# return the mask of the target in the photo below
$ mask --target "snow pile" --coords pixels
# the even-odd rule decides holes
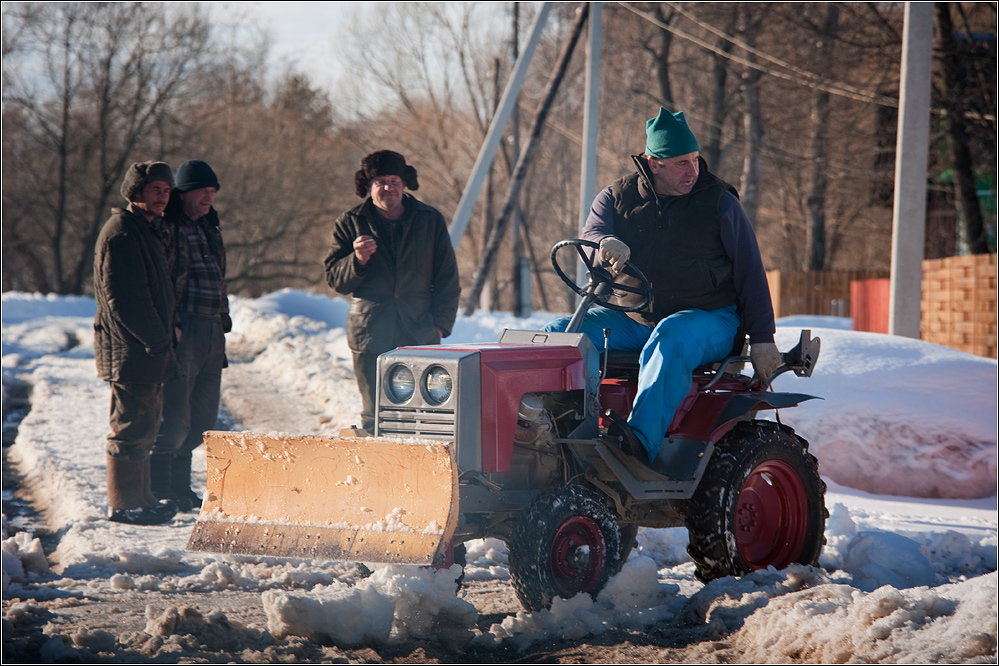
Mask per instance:
[[[28,532],[23,531],[17,532],[10,536],[6,516],[2,516],[2,594],[5,599],[12,595],[11,586],[30,581],[35,581],[49,573],[49,567],[40,540]]]
[[[214,651],[234,651],[242,647],[244,634],[248,632],[246,628],[232,624],[225,614],[220,612],[211,613],[207,618],[197,609],[184,605],[159,610],[147,605],[145,634],[149,637],[144,643],[141,650],[144,655],[152,657],[164,652],[181,653],[205,650]]]
[[[866,595],[846,585],[826,584],[787,594],[770,600],[745,618],[744,624],[731,639],[746,662],[804,661],[822,663],[874,663],[900,661],[911,663],[995,663],[997,626],[996,572],[973,580],[931,588],[899,589],[886,585]]]
[[[510,576],[507,568],[508,562],[508,551],[506,545],[498,539],[491,538],[466,541],[466,557],[465,576],[464,581],[509,580]]]
[[[677,585],[659,583],[656,564],[649,557],[639,556],[630,559],[622,568],[621,572],[611,579],[595,600],[584,593],[569,599],[555,599],[550,609],[531,613],[521,612],[490,627],[489,631],[476,638],[475,644],[480,647],[510,642],[522,651],[538,642],[549,640],[553,636],[570,640],[599,635],[617,627],[639,631],[673,620],[684,601],[677,597]]]
[[[390,641],[429,640],[457,649],[469,642],[478,616],[474,606],[454,595],[461,569],[456,565],[447,570],[435,570],[413,567],[389,566],[379,569],[370,577],[352,586],[337,583],[327,586],[319,586],[304,594],[291,594],[274,590],[264,592],[262,598],[271,634],[279,638],[294,635],[328,639],[338,646],[349,647],[365,644],[382,645]]]
[[[818,459],[820,473],[843,485],[873,493],[932,498],[981,498],[997,494],[997,362],[917,340],[895,336],[828,329],[812,329],[812,335],[822,339],[821,354],[812,378],[798,378],[786,373],[775,381],[775,390],[800,392],[822,397],[823,401],[809,401],[794,409],[782,411],[781,418],[810,442],[812,452]],[[776,338],[779,349],[788,349],[797,342],[800,330],[779,325]]]

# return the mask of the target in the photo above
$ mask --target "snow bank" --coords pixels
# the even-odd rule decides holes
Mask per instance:
[[[781,412],[781,419],[809,441],[819,463],[819,472],[840,484],[874,493],[913,497],[974,498],[993,497],[997,489],[997,362],[917,340],[895,336],[828,329],[812,329],[812,335],[822,338],[821,354],[812,378],[798,378],[786,373],[775,381],[775,390],[802,392],[824,398]],[[797,343],[799,329],[779,326],[776,338],[779,348],[786,349]]]

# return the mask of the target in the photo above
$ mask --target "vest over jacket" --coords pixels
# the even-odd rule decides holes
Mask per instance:
[[[175,377],[177,368],[173,344],[174,288],[161,238],[144,216],[125,209],[114,208],[97,241],[94,268],[94,285],[96,305],[94,350],[98,374],[104,380],[119,383],[160,383]]]
[[[733,264],[722,242],[720,232],[719,201],[727,191],[737,196],[735,189],[708,171],[703,162],[697,181],[689,194],[682,196],[658,196],[651,187],[651,177],[643,160],[635,159],[640,170],[611,184],[614,206],[614,234],[631,248],[631,260],[645,275],[652,285],[654,296],[651,308],[629,315],[640,322],[652,326],[672,314],[687,309],[713,310],[737,304],[738,296],[733,277]]]

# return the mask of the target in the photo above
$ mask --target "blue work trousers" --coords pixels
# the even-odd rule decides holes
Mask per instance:
[[[656,457],[675,413],[690,388],[693,370],[702,365],[722,359],[732,350],[739,324],[735,305],[715,310],[684,310],[664,318],[653,328],[641,324],[624,313],[599,306],[591,308],[584,317],[580,332],[585,333],[600,351],[604,350],[604,329],[611,329],[608,345],[611,350],[641,352],[637,394],[628,423],[647,449],[650,461]],[[542,329],[551,332],[564,331],[572,317],[566,316],[546,324]]]

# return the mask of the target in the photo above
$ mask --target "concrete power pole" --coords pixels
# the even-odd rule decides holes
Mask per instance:
[[[922,263],[924,254],[926,187],[929,135],[931,68],[934,3],[906,2],[905,6],[895,173],[891,267],[889,334],[920,339]]]
[[[592,2],[590,10],[588,45],[586,68],[585,99],[583,123],[583,138],[578,226],[579,232],[578,237],[581,237],[590,208],[597,192],[597,154],[598,142],[601,56],[602,58],[602,2]],[[581,264],[577,268],[577,284],[585,284],[585,270]]]

